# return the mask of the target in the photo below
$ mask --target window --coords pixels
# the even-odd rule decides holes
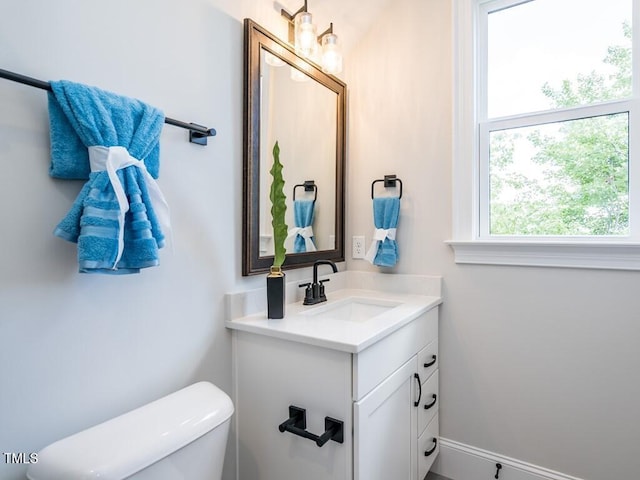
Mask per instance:
[[[634,59],[633,15],[639,0],[458,0],[456,7],[456,90],[454,136],[454,248],[458,262],[640,269],[640,151],[636,145],[640,138],[640,127]]]

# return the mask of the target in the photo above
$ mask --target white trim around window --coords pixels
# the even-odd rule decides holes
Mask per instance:
[[[446,242],[454,249],[456,263],[502,265],[629,270],[640,270],[640,243],[632,242],[627,238],[609,237],[598,239],[580,237],[557,239],[512,237],[485,239],[481,237],[480,218],[480,170],[479,153],[477,80],[478,70],[476,43],[480,6],[491,0],[454,0],[453,15],[454,20],[453,29],[454,52],[453,67],[454,92],[453,105],[453,170],[453,223],[452,240]],[[637,93],[640,76],[636,74],[640,52],[637,35],[634,34],[634,89]],[[638,169],[630,163],[630,177],[636,185],[640,184]],[[640,9],[634,9],[633,16],[634,32],[640,24]],[[632,225],[632,230],[636,229],[638,225]],[[504,0],[512,4],[513,0]]]
[[[610,243],[561,242],[527,241],[450,241],[446,242],[455,250],[455,263],[521,266],[608,269],[621,270],[640,270],[640,245],[630,243],[614,242]]]

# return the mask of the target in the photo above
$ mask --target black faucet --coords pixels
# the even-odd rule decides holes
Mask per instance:
[[[305,305],[312,305],[326,301],[325,289],[323,283],[328,282],[330,279],[325,279],[318,281],[318,265],[327,265],[331,266],[334,273],[338,272],[337,266],[332,261],[326,260],[317,260],[313,266],[313,282],[299,285],[301,287],[306,287],[305,292],[305,297],[303,303]]]

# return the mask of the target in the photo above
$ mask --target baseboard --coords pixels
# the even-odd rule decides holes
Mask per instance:
[[[507,480],[582,480],[582,479],[491,452],[440,437],[440,452],[431,470],[436,473],[453,480],[491,480],[495,478],[498,462],[502,467],[497,478]]]

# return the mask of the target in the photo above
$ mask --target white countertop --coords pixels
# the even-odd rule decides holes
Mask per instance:
[[[411,294],[391,293],[375,290],[351,289],[342,289],[327,294],[328,300],[317,305],[306,306],[299,302],[287,304],[284,319],[266,319],[266,312],[258,313],[225,321],[226,326],[231,329],[254,333],[352,353],[360,352],[418,317],[441,303],[441,297]],[[364,321],[352,321],[334,318],[318,318],[312,314],[316,311],[325,310],[338,303],[352,297],[355,297],[376,302],[391,302],[400,304]]]

